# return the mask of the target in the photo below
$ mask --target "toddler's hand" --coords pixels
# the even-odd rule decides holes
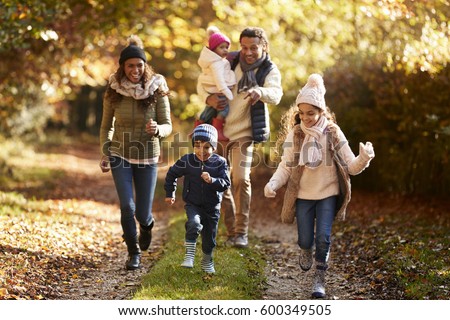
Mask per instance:
[[[166,203],[170,205],[173,205],[175,201],[175,198],[166,197],[165,200]]]
[[[270,198],[274,198],[276,196],[276,192],[272,189],[274,189],[272,183],[270,182],[268,182],[265,187],[264,189],[264,193],[265,197]]]
[[[225,95],[228,100],[233,100],[233,95],[230,89],[228,88],[224,88],[226,89],[221,90],[221,93]]]
[[[212,182],[212,179],[208,172],[202,172],[201,176],[204,181],[209,184],[210,183]]]

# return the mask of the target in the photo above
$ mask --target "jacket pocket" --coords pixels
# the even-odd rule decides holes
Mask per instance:
[[[182,197],[185,202],[188,202],[188,200],[190,193],[190,184],[188,179],[187,181],[186,177],[183,183],[183,195]]]

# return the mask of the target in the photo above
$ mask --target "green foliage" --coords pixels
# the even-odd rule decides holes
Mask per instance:
[[[196,94],[196,82],[199,72],[197,61],[200,50],[206,43],[206,27],[212,23],[231,37],[231,50],[239,50],[239,33],[248,25],[263,26],[269,38],[271,56],[281,71],[284,96],[280,105],[271,111],[272,128],[276,131],[283,112],[288,109],[309,74],[313,72],[326,73],[325,82],[339,121],[349,136],[354,151],[359,139],[374,140],[377,156],[367,177],[382,179],[371,187],[377,189],[400,190],[406,192],[444,190],[450,179],[448,167],[448,96],[449,27],[450,5],[447,0],[429,1],[382,0],[326,1],[309,0],[301,1],[250,0],[246,1],[151,1],[111,0],[107,1],[77,0],[49,1],[25,0],[4,0],[0,5],[0,60],[0,134],[7,136],[40,135],[57,106],[73,118],[82,110],[79,103],[73,103],[70,113],[58,103],[76,99],[82,87],[104,86],[108,77],[117,67],[117,58],[129,35],[135,33],[143,39],[150,65],[167,78],[172,94],[171,100],[173,119],[182,121],[193,118],[204,106]],[[357,176],[356,185],[369,184]]]
[[[372,64],[370,60],[362,60],[356,56],[350,59],[341,61],[338,65],[327,70],[325,77],[328,81],[327,102],[336,114],[338,122],[351,144],[353,151],[357,154],[359,141],[372,141],[375,147],[376,157],[371,164],[371,168],[361,176],[354,179],[357,186],[378,190],[387,190],[411,193],[421,193],[448,194],[448,186],[450,182],[450,173],[448,169],[449,147],[450,137],[447,132],[450,118],[450,109],[446,106],[450,100],[450,94],[447,88],[450,68],[446,68],[436,75],[423,72],[408,75],[402,70],[391,72],[383,71],[383,66]]]
[[[184,226],[185,218],[184,214],[178,214],[170,224],[169,237],[164,251],[164,255],[153,268],[151,272],[144,277],[141,289],[135,294],[134,299],[145,299],[166,300],[170,299],[197,300],[225,299],[232,300],[260,299],[262,290],[264,262],[251,248],[239,251],[233,248],[224,248],[221,243],[214,251],[214,258],[216,273],[212,275],[208,275],[201,271],[200,265],[201,255],[201,242],[197,243],[197,248],[194,269],[179,267],[184,257]]]

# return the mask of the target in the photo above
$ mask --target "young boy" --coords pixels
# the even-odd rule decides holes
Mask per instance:
[[[214,127],[208,124],[201,124],[195,128],[192,134],[192,141],[194,152],[182,156],[174,165],[170,167],[166,176],[165,185],[166,196],[165,202],[171,205],[175,202],[175,194],[178,178],[184,176],[183,197],[187,218],[185,226],[185,257],[181,266],[188,268],[193,268],[197,239],[200,233],[202,237],[202,247],[203,257],[201,263],[202,271],[209,273],[215,273],[214,263],[212,258],[214,249],[216,245],[216,238],[223,192],[230,187],[230,180],[226,160],[213,152],[217,147],[218,133]]]

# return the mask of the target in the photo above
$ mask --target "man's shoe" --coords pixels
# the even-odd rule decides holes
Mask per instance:
[[[313,261],[313,251],[311,248],[310,250],[300,249],[299,262],[299,264],[302,270],[304,271],[308,271],[312,267]]]
[[[234,246],[240,248],[244,248],[248,247],[248,236],[246,235],[237,235],[235,239],[235,241]]]
[[[235,242],[235,237],[233,236],[228,236],[226,241],[224,242],[224,246],[226,247],[230,247],[234,246]]]

